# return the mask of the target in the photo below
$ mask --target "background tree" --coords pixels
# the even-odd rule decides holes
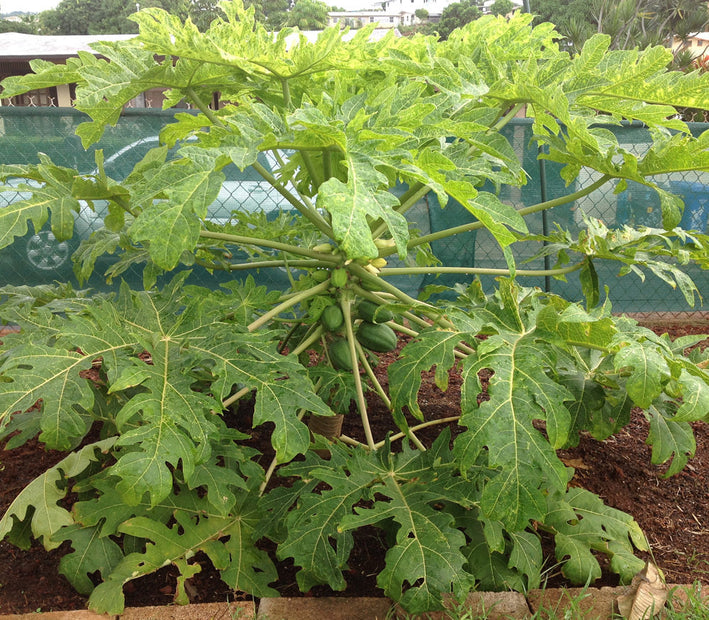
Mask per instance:
[[[221,13],[214,0],[141,0],[137,3],[120,0],[62,0],[55,9],[42,12],[39,16],[39,28],[42,34],[59,34],[74,35],[97,34],[129,34],[138,32],[137,25],[127,18],[139,8],[159,7],[184,20],[189,16],[201,30],[206,29],[211,21]]]
[[[490,13],[497,16],[505,16],[509,14],[514,10],[515,6],[511,0],[495,0],[490,7]]]
[[[706,3],[700,0],[590,0],[530,0],[530,7],[535,16],[535,24],[547,21],[554,23],[565,38],[565,43],[571,52],[577,52],[591,35],[598,32],[611,35],[613,49],[631,49],[636,47],[642,49],[651,45],[671,45],[675,36],[684,42],[691,33],[706,30],[709,24],[709,14]],[[675,58],[684,62],[691,62],[692,56],[679,53]]]
[[[295,4],[288,14],[286,25],[289,26],[297,27],[301,30],[320,30],[325,28],[328,23],[328,15],[329,7],[325,3],[318,0],[297,0]]]
[[[691,33],[703,31],[709,22],[709,14],[706,3],[699,0],[621,0],[620,2],[607,0],[592,0],[592,15],[596,31],[612,35],[612,49],[631,49],[635,47],[643,48],[652,45],[670,45],[675,36],[684,41]]]
[[[280,29],[285,26],[288,18],[288,11],[290,4],[289,0],[251,0],[244,3],[248,7],[253,6],[255,10],[255,16],[256,20],[264,24],[269,28],[276,30]]]
[[[62,0],[56,8],[43,12],[40,16],[41,27],[44,34],[55,34],[72,35],[89,34],[91,25],[95,23],[97,15],[102,12],[103,0]]]
[[[564,44],[573,51],[578,51],[587,38],[594,32],[591,2],[587,0],[530,0],[530,9],[535,16],[534,23],[551,22],[557,25],[558,30],[565,38]]]
[[[20,22],[6,20],[4,19],[0,20],[0,33],[9,32],[15,32],[29,34],[37,34],[39,24],[34,15],[21,16],[22,17]]]
[[[442,12],[440,20],[435,28],[442,40],[447,39],[451,32],[457,28],[461,27],[468,23],[477,19],[482,15],[481,4],[478,0],[463,0],[460,2],[454,3],[445,8]]]
[[[205,31],[213,20],[219,17],[224,18],[225,15],[221,8],[219,8],[217,0],[190,0],[190,7],[189,14],[192,20],[201,32]]]

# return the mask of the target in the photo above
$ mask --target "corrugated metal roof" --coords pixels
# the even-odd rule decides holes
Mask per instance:
[[[9,60],[35,58],[43,58],[76,56],[79,51],[94,52],[88,44],[100,41],[112,41],[129,39],[135,36],[130,34],[102,35],[63,35],[47,36],[9,32],[0,34],[0,60]]]

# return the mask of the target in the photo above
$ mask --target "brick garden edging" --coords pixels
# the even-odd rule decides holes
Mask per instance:
[[[312,620],[316,619],[339,620],[374,620],[395,619],[398,615],[392,611],[393,602],[385,598],[367,597],[355,598],[342,597],[320,598],[300,597],[260,599],[257,603],[250,601],[198,604],[193,605],[128,608],[119,616],[96,614],[87,610],[1,615],[0,620],[250,620]],[[573,600],[576,609],[582,614],[579,618],[589,617],[600,620],[610,619],[615,609],[615,601],[629,590],[626,586],[616,587],[531,590],[526,596],[515,592],[492,593],[488,592],[471,593],[463,606],[458,607],[458,613],[483,614],[490,620],[525,620],[542,607],[554,614],[549,619],[564,617],[564,612]],[[667,585],[676,601],[687,601],[686,590],[694,587],[687,585]],[[432,620],[445,620],[450,617],[444,612],[435,612],[425,615]],[[709,585],[703,585],[702,595],[709,607]]]

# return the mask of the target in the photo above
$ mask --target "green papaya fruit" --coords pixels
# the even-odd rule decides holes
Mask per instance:
[[[342,268],[337,268],[332,271],[331,281],[333,285],[338,288],[344,287],[347,283],[348,279],[348,273],[346,269]]]
[[[380,352],[388,352],[395,349],[398,341],[396,334],[389,326],[382,324],[377,324],[366,321],[362,321],[359,326],[356,335],[357,339],[363,346],[373,351]]]
[[[343,338],[337,338],[331,342],[328,348],[328,353],[331,361],[334,368],[341,370],[347,370],[351,371],[353,368],[348,342]]]
[[[357,312],[359,317],[366,321],[373,323],[385,323],[394,319],[394,314],[387,308],[368,300],[362,300],[357,306]]]
[[[340,307],[336,305],[330,305],[323,310],[320,317],[320,321],[325,330],[332,332],[338,331],[344,325],[344,319],[342,311]]]

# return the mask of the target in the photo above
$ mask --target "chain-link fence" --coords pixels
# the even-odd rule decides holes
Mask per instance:
[[[583,225],[583,214],[602,220],[610,228],[624,225],[661,227],[661,210],[657,192],[633,183],[625,192],[614,194],[615,185],[607,184],[579,200],[525,217],[531,234],[542,234],[554,230],[557,223],[576,236]],[[706,307],[689,307],[683,295],[653,274],[647,273],[644,281],[634,273],[619,277],[622,264],[615,261],[597,261],[595,265],[601,286],[609,285],[609,296],[614,312],[641,315],[664,315],[669,318],[707,319]],[[539,159],[536,147],[531,147],[532,119],[516,119],[502,130],[519,156],[528,177],[528,182],[524,187],[503,186],[499,194],[502,201],[519,209],[557,198],[587,187],[600,178],[600,173],[585,168],[571,186],[567,186],[560,175],[562,165]],[[709,173],[692,172],[656,176],[654,180],[661,186],[681,196],[685,203],[681,227],[708,233],[709,203]],[[480,268],[505,268],[505,262],[501,249],[490,233],[483,229],[469,235],[467,242],[451,239],[434,242],[435,253],[448,265],[473,264]],[[582,300],[583,296],[578,277],[572,273],[566,281],[545,277],[524,277],[519,280],[527,286],[537,286],[572,300]],[[651,144],[649,130],[636,124],[606,127],[615,134],[621,147],[637,155],[643,154]],[[429,211],[432,230],[458,225],[471,216],[459,204],[451,210],[431,207]],[[539,244],[527,242],[512,246],[519,269],[540,270],[551,266],[542,259],[526,262],[541,249]],[[695,265],[684,266],[684,272],[691,277],[704,297],[709,296],[709,272]],[[438,278],[428,278],[427,282],[452,285],[460,276],[442,276]],[[709,129],[709,123],[689,123],[690,132],[695,136]],[[492,276],[482,276],[484,288],[490,290],[494,284]]]
[[[85,152],[74,132],[85,116],[70,108],[1,108],[0,113],[0,163],[36,163],[40,152],[48,154],[56,164],[71,166],[86,174],[95,170],[94,149],[104,150],[106,173],[113,178],[123,178],[150,148],[156,146],[160,128],[171,119],[173,112],[158,110],[126,110],[116,126],[108,129],[99,144]],[[78,213],[74,239],[59,244],[47,227],[37,232],[32,229],[12,246],[0,251],[0,284],[34,284],[73,280],[70,256],[80,241],[100,226],[100,219],[87,208]],[[657,194],[639,185],[617,195],[608,184],[580,200],[526,218],[532,234],[553,230],[556,223],[576,233],[583,224],[582,212],[600,219],[610,227],[626,224],[656,226],[661,222]],[[584,170],[575,183],[567,187],[560,176],[560,165],[548,161],[540,164],[536,148],[531,148],[532,127],[529,119],[517,119],[503,130],[521,160],[530,180],[522,188],[503,186],[499,195],[504,202],[520,208],[569,194],[596,181],[598,174]],[[597,268],[601,284],[609,284],[614,311],[633,313],[684,313],[691,311],[681,294],[650,273],[643,282],[635,274],[618,278],[619,263],[599,261]],[[253,171],[240,171],[232,165],[219,198],[209,209],[209,218],[226,220],[237,205],[275,215],[286,207],[282,198]],[[434,242],[433,250],[447,266],[505,267],[500,247],[486,230],[481,230]],[[706,232],[709,213],[709,174],[692,172],[656,179],[667,188],[683,196],[686,206],[681,226]],[[442,210],[432,193],[409,212],[412,222],[423,234],[471,221],[472,217],[462,206],[452,203]],[[611,127],[622,146],[640,155],[649,146],[649,131],[637,125]],[[523,284],[544,288],[573,300],[583,299],[580,286],[572,273],[567,282],[546,278],[524,278]],[[545,265],[542,259],[522,264],[540,249],[529,242],[514,248],[519,265],[526,269],[543,269]],[[427,284],[454,284],[461,276],[430,276],[401,282],[412,293]],[[194,268],[190,281],[210,286],[235,276]],[[286,286],[288,276],[283,270],[269,269],[257,274],[258,282],[275,287]],[[689,265],[685,270],[701,290],[709,295],[709,273]],[[105,281],[99,274],[116,259],[110,256],[97,266],[98,273],[84,286],[105,290]],[[134,286],[142,286],[142,269],[136,267],[121,276]],[[23,197],[22,191],[0,193],[0,206]],[[695,135],[709,128],[707,123],[689,124]],[[482,283],[490,288],[493,278],[485,276]]]

